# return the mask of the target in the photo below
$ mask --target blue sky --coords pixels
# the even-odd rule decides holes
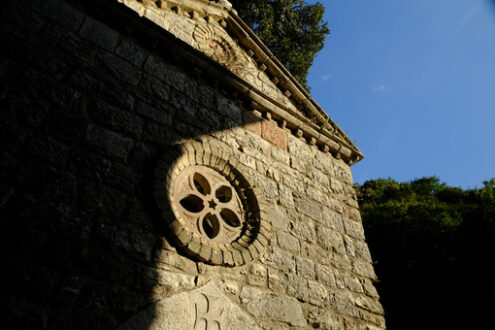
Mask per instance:
[[[354,180],[361,183],[371,178],[390,177],[402,182],[425,176],[435,175],[450,185],[467,188],[480,187],[483,181],[495,176],[495,0],[324,0],[325,16],[331,30],[324,47],[315,60],[308,79],[313,97],[350,137],[365,155],[365,159],[353,166]]]

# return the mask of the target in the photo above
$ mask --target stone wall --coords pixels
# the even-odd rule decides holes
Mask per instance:
[[[266,329],[316,328],[329,329],[384,329],[383,313],[373,282],[376,278],[363,231],[349,166],[246,108],[244,104],[212,82],[212,77],[184,65],[171,49],[163,51],[109,19],[106,15],[82,5],[60,0],[25,0],[5,4],[1,24],[0,86],[2,150],[0,166],[0,233],[2,269],[6,280],[0,288],[1,323],[10,328],[90,329],[123,328],[185,329],[189,328]],[[174,142],[218,145],[242,165],[246,179],[259,190],[259,198],[266,202],[271,224],[270,240],[255,260],[236,267],[212,266],[189,257],[178,247],[156,202],[153,191],[154,173],[158,161]]]

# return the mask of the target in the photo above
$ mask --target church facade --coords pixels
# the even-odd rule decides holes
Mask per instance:
[[[364,156],[299,84],[237,14],[228,1],[190,0],[65,0],[26,0],[3,4],[1,65],[2,143],[0,214],[3,268],[8,280],[1,290],[0,310],[5,323],[13,328],[68,329],[385,329],[383,310],[373,283],[376,279],[361,220],[350,167]]]

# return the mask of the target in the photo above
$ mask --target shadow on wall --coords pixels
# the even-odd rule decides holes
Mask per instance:
[[[157,271],[165,252],[172,249],[167,242],[167,230],[153,195],[153,171],[158,160],[171,142],[224,130],[242,124],[241,112],[227,112],[236,107],[193,68],[185,72],[175,64],[179,61],[165,45],[158,45],[152,37],[147,43],[130,25],[129,13],[123,10],[121,16],[112,14],[111,28],[100,21],[111,17],[103,11],[89,12],[87,2],[70,2],[59,0],[27,0],[2,4],[0,75],[0,126],[2,149],[0,165],[0,232],[2,272],[6,280],[0,288],[1,323],[7,328],[38,329],[105,329],[118,327],[158,299],[173,293],[174,288],[161,279]],[[175,268],[176,273],[195,271],[196,267],[193,262],[190,270]],[[151,31],[148,25],[142,30]]]

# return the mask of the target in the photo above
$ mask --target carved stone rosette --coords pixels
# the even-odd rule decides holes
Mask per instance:
[[[237,74],[242,73],[248,63],[246,59],[243,59],[242,52],[229,35],[221,28],[212,24],[205,24],[199,23],[196,27],[193,33],[193,37],[197,43],[200,50],[217,62],[220,63]]]
[[[213,265],[236,266],[245,264],[256,258],[268,245],[271,227],[267,214],[267,207],[261,196],[259,189],[251,186],[243,174],[247,171],[229,151],[208,143],[190,142],[174,146],[159,160],[155,173],[155,196],[160,207],[180,250],[192,258]]]

